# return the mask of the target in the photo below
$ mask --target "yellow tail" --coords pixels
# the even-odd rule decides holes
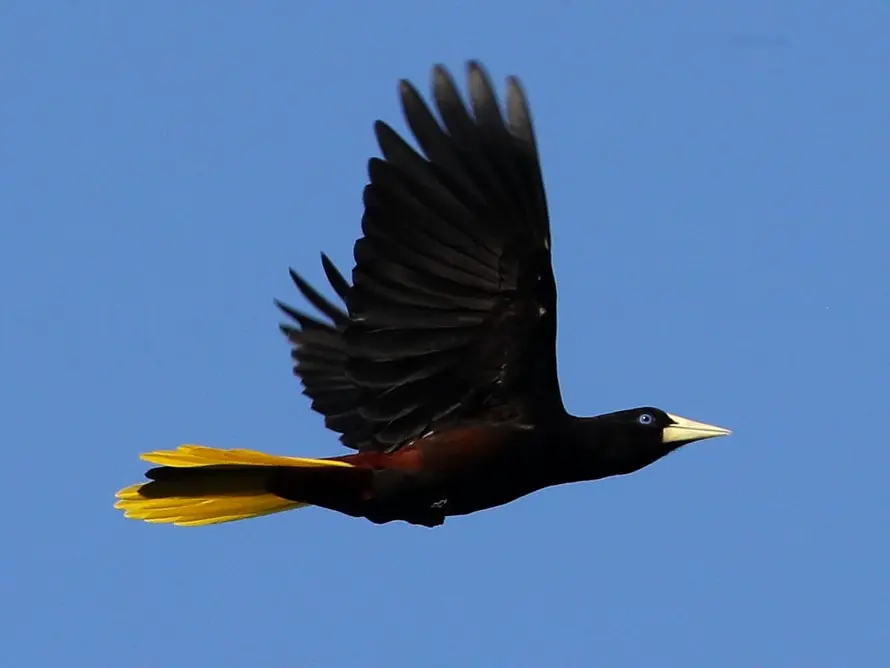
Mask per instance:
[[[126,517],[153,523],[170,523],[180,526],[196,526],[235,521],[304,507],[311,504],[285,499],[269,492],[266,487],[271,473],[279,467],[313,468],[324,467],[353,467],[344,461],[278,456],[242,449],[219,449],[194,445],[184,445],[172,451],[155,451],[141,455],[142,460],[164,467],[149,472],[150,482],[129,486],[117,492],[115,508],[122,510]],[[188,472],[178,472],[174,469],[193,469]]]

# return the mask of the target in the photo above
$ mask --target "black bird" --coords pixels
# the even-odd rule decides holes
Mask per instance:
[[[465,105],[451,76],[441,65],[432,70],[432,95],[440,122],[408,81],[400,81],[399,92],[405,118],[423,154],[416,152],[388,125],[379,121],[374,126],[382,157],[369,159],[361,237],[355,242],[351,285],[323,254],[323,271],[344,306],[333,305],[291,270],[295,286],[325,319],[277,303],[290,321],[280,327],[291,345],[294,368],[313,407],[353,453],[322,460],[187,445],[142,456],[158,466],[146,472],[150,481],[120,490],[117,505],[128,517],[189,526],[230,521],[312,505],[381,523],[399,520],[432,528],[449,517],[495,507],[546,487],[632,473],[693,441],[730,434],[728,430],[675,416],[651,406],[590,417],[569,416],[562,403],[555,355],[557,295],[551,264],[549,217],[529,106],[517,79],[508,78],[505,115],[483,68],[473,61],[468,66],[469,107]]]

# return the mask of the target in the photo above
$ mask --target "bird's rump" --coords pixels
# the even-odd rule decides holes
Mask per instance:
[[[415,151],[390,127],[379,120],[375,127],[382,157],[369,160],[361,237],[355,242],[352,285],[323,257],[326,276],[344,303],[345,310],[333,305],[293,273],[299,291],[331,322],[323,322],[281,304],[293,322],[282,327],[293,345],[294,369],[314,407],[347,446],[362,449],[395,449],[432,430],[464,421],[495,422],[533,420],[533,413],[562,409],[555,363],[556,291],[550,260],[549,220],[531,118],[524,95],[514,79],[508,81],[505,120],[488,77],[477,63],[468,68],[469,111],[445,68],[434,69],[432,89],[441,125],[410,83],[400,82],[400,95],[406,120],[422,152]]]

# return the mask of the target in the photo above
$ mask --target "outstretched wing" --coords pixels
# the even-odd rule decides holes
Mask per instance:
[[[369,160],[370,181],[364,192],[363,236],[355,243],[352,287],[326,262],[326,274],[347,307],[345,313],[324,300],[296,275],[295,282],[306,297],[332,320],[330,326],[288,309],[301,328],[284,328],[295,347],[296,370],[316,408],[325,415],[328,426],[343,433],[342,442],[360,449],[394,449],[431,430],[466,421],[531,423],[544,412],[563,411],[556,371],[556,290],[551,266],[549,220],[529,107],[516,79],[509,79],[505,120],[488,77],[476,62],[467,68],[470,110],[464,105],[454,81],[441,66],[433,70],[433,97],[441,119],[440,125],[411,83],[401,81],[400,94],[406,120],[423,154],[417,152],[381,121],[374,126],[383,157]]]

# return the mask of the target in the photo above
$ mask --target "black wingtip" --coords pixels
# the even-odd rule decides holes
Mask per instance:
[[[480,60],[476,59],[469,59],[466,64],[466,70],[468,77],[479,76],[490,81],[490,77],[487,70]]]
[[[321,258],[323,269],[328,280],[332,287],[341,299],[345,301],[351,289],[351,285],[326,254],[321,253]]]
[[[299,290],[303,292],[304,288],[308,287],[308,285],[304,279],[292,268],[288,268],[288,272],[291,279]]]
[[[286,315],[298,322],[301,315],[298,311],[289,305],[277,299],[273,300],[275,306]],[[285,325],[280,325],[281,328]]]
[[[348,322],[348,316],[344,311],[333,304],[316,290],[296,272],[293,268],[289,268],[289,274],[293,282],[303,297],[322,313],[339,326]],[[339,280],[349,288],[346,282],[330,261],[325,266],[325,256],[323,255],[322,263],[326,268],[326,273],[336,291],[338,286],[333,284]],[[334,271],[333,275],[328,272],[328,267]],[[291,310],[285,312],[291,315]],[[343,287],[342,283],[339,287]]]
[[[434,90],[441,87],[446,87],[457,90],[456,82],[450,71],[443,64],[437,64],[432,68],[431,83]]]
[[[411,95],[414,90],[414,87],[410,81],[406,79],[400,79],[398,83],[398,92],[399,96],[403,98],[407,95]]]

